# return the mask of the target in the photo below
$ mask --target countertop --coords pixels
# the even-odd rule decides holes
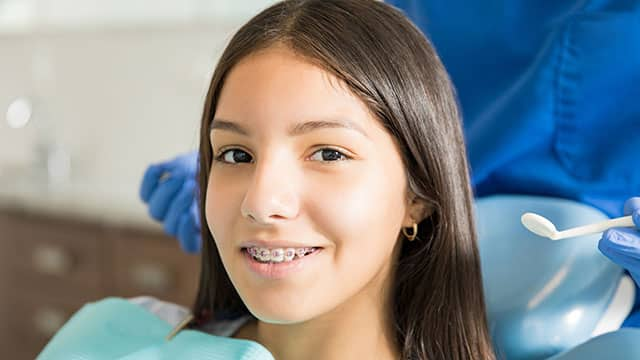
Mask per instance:
[[[55,183],[44,181],[35,176],[30,177],[14,178],[10,181],[0,177],[0,209],[11,210],[88,221],[109,226],[119,226],[162,231],[162,224],[151,218],[147,207],[138,196],[138,184],[118,184],[90,181],[79,182],[74,181]]]

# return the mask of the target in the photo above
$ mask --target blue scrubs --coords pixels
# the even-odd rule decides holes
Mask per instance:
[[[579,1],[493,0],[478,2],[463,0],[432,1],[416,0],[391,0],[387,2],[400,8],[429,36],[448,70],[457,89],[461,105],[475,191],[477,196],[505,193],[543,195],[572,199],[594,206],[612,217],[621,216],[624,200],[640,194],[640,36],[640,2],[624,0]]]
[[[616,0],[583,1],[489,0],[478,2],[463,0],[432,1],[416,0],[389,0],[390,4],[399,7],[419,26],[432,41],[449,72],[459,95],[475,194],[479,197],[495,194],[524,194],[550,196],[575,200],[596,207],[611,217],[622,216],[622,206],[625,200],[640,193],[640,1]],[[624,326],[640,326],[639,301]]]

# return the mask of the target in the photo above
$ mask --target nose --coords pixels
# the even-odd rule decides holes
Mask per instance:
[[[299,198],[296,192],[297,186],[295,186],[297,176],[295,175],[294,167],[284,160],[257,163],[252,179],[246,191],[241,207],[241,211],[242,215],[254,223],[264,225],[274,224],[283,220],[294,218],[298,211]]]

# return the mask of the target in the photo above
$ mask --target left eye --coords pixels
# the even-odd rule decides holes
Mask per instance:
[[[326,149],[321,149],[317,151],[312,155],[312,159],[315,158],[315,160],[323,161],[328,162],[348,160],[350,157],[337,150],[329,148],[324,148]],[[320,156],[316,156],[315,154],[320,154]]]

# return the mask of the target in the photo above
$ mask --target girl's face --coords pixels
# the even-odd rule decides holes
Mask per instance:
[[[333,76],[322,69],[302,60],[284,47],[277,46],[249,56],[234,67],[228,75],[220,95],[210,136],[214,157],[209,178],[206,202],[206,217],[224,266],[233,284],[251,313],[264,322],[286,324],[309,320],[339,308],[361,305],[363,301],[382,303],[402,226],[411,226],[406,193],[406,178],[401,156],[392,138],[368,111],[365,105]],[[320,251],[281,265],[259,265],[274,271],[268,276],[254,271],[244,248],[251,241],[270,249],[284,248],[319,247]],[[296,269],[286,274],[277,273],[285,264]]]

